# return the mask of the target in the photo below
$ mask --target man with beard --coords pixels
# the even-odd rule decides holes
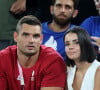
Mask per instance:
[[[30,16],[25,16],[22,18],[20,20],[17,25],[16,30],[18,31],[14,32],[14,39],[17,43],[17,45],[7,47],[7,48],[1,51],[0,52],[0,90],[63,90],[65,86],[66,76],[66,67],[64,62],[62,58],[55,50],[50,47],[47,47],[43,45],[41,45],[42,39],[43,38],[41,28],[42,27],[40,22],[36,17],[32,16],[28,15]]]
[[[67,29],[73,26],[75,26],[71,24],[71,20],[77,16],[78,12],[77,8],[79,1],[80,0],[52,0],[52,4],[50,8],[50,11],[52,15],[52,19],[53,18],[51,22],[46,22],[42,24],[43,31],[42,32],[44,36],[43,40],[43,44],[49,47],[52,47],[53,48],[61,54],[64,59],[65,59],[65,46],[63,40],[64,34]]]

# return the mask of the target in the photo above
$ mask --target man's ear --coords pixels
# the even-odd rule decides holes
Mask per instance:
[[[18,33],[16,32],[14,32],[14,41],[17,42]]]
[[[50,12],[52,16],[53,14],[53,12],[54,8],[52,4],[50,7]]]
[[[74,10],[73,17],[74,19],[78,14],[78,10],[76,10],[78,9]]]

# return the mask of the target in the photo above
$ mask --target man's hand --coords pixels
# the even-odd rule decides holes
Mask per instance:
[[[15,14],[19,14],[24,12],[26,9],[26,0],[19,0],[15,1],[15,2],[11,7],[10,11]]]
[[[92,35],[91,39],[92,39],[96,42],[91,42],[94,44],[98,46],[99,48],[100,46],[100,37],[93,37]]]

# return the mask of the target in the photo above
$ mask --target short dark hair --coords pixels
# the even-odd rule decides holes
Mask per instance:
[[[21,30],[22,26],[22,24],[27,23],[25,24],[34,25],[40,25],[38,26],[42,27],[41,24],[40,20],[34,16],[30,15],[28,15],[23,17],[18,21],[17,25],[16,30],[18,34],[19,30]]]
[[[72,0],[74,4],[74,9],[77,9],[78,8],[79,0]],[[54,7],[54,3],[55,5],[56,0],[52,0],[52,4]]]
[[[69,33],[75,33],[78,37],[78,39],[81,51],[80,60],[81,61],[86,61],[90,63],[93,62],[96,57],[96,54],[93,46],[91,42],[90,36],[89,35],[86,31],[86,30],[78,26],[75,26],[71,28],[66,31],[64,37],[64,42],[65,40],[65,36]],[[66,63],[69,67],[70,65],[73,66],[75,65],[75,62],[73,60],[69,59],[67,55],[66,56]]]

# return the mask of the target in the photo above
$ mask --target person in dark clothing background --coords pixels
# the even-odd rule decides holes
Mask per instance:
[[[27,14],[35,15],[35,16],[39,18],[41,22],[45,22],[49,20],[52,20],[52,15],[50,13],[50,9],[49,9],[52,2],[52,0],[27,0],[27,4],[26,2],[27,6]],[[79,12],[77,16],[72,22],[74,24],[78,25],[84,20],[88,17],[92,15],[93,16],[97,15],[97,11],[95,7],[94,2],[93,0],[80,0],[78,8]]]
[[[90,16],[94,16],[98,15],[98,12],[97,11],[93,0],[80,0],[78,8],[79,12],[77,16],[72,22],[74,24],[80,25],[82,22],[83,21]]]
[[[51,16],[49,8],[51,4],[52,0],[27,0],[26,7],[27,5],[27,10],[26,11],[28,15],[33,15],[37,17],[41,22],[45,22],[46,21],[51,20],[52,16]]]

